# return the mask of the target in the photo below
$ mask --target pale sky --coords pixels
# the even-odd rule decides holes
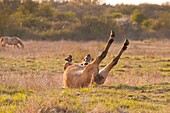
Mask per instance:
[[[105,0],[106,4],[111,4],[112,5],[124,3],[125,4],[136,4],[137,5],[143,3],[147,3],[158,4],[162,5],[161,4],[166,2],[170,2],[170,0]]]

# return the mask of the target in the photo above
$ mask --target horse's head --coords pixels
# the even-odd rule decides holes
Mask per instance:
[[[87,54],[83,60],[83,64],[86,65],[87,65],[91,62],[92,58],[90,54],[88,54],[88,56]]]

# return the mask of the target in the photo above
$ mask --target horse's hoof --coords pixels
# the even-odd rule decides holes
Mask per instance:
[[[129,41],[130,40],[126,39],[124,45],[124,46],[128,46],[129,45]]]
[[[110,35],[111,38],[115,37],[115,33],[112,29]]]

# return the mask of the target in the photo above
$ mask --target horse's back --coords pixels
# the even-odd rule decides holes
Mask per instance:
[[[8,43],[10,45],[17,44],[18,42],[18,37],[12,37],[4,36],[3,38],[3,42],[6,43]]]

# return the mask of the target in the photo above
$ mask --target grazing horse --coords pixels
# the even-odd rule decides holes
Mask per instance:
[[[4,47],[6,46],[6,44],[10,45],[14,45],[14,47],[17,46],[17,48],[24,48],[24,44],[22,43],[21,39],[15,36],[12,37],[4,36],[0,38],[1,45]]]

